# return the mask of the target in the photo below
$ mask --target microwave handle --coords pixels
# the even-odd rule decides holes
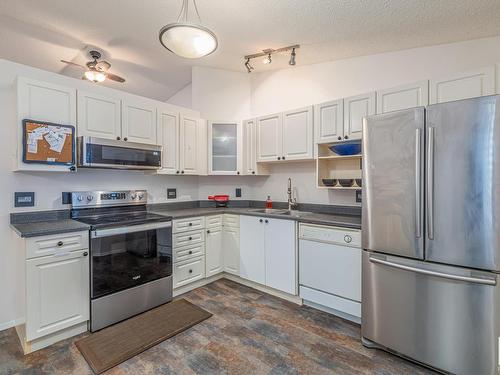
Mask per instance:
[[[135,225],[125,227],[121,227],[105,229],[96,229],[91,231],[91,238],[98,238],[107,237],[115,235],[145,231],[158,229],[169,228],[173,225],[169,220],[168,222],[151,223],[147,224]]]

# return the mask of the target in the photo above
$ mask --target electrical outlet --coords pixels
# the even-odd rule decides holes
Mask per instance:
[[[240,188],[236,188],[236,191],[235,196],[238,197],[242,197],[242,189]]]
[[[357,203],[361,203],[362,201],[362,191],[360,190],[356,190],[356,201]]]
[[[35,204],[35,193],[33,192],[15,192],[14,195],[14,206],[17,207],[33,207]]]
[[[167,188],[167,199],[176,199],[177,197],[177,193],[176,188]]]

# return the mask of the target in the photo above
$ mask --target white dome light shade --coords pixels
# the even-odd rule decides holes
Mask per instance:
[[[198,25],[186,23],[175,23],[164,26],[160,31],[159,36],[161,44],[167,49],[179,56],[192,59],[202,57],[210,54],[214,52],[218,45],[217,39],[214,33],[205,27]]]

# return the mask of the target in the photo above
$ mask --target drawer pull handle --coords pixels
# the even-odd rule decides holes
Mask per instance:
[[[190,250],[189,253],[190,254],[194,253]]]
[[[83,255],[84,257],[88,256],[88,252],[84,252]]]
[[[189,271],[190,275],[193,271],[194,270],[190,269]]]
[[[266,225],[269,221],[267,220],[265,220]]]
[[[210,234],[210,230],[207,230],[207,233]]]
[[[346,235],[344,236],[344,240],[347,244],[348,243],[352,242],[352,237],[350,235]]]
[[[187,225],[192,226],[193,224],[191,222]]]
[[[192,240],[192,239],[191,235],[188,239],[188,240]]]
[[[258,221],[261,223],[264,221],[261,219]]]
[[[57,246],[61,247],[61,245],[62,247],[64,243],[63,242],[63,241],[58,241],[57,244]]]

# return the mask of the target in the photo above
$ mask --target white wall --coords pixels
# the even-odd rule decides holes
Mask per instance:
[[[191,83],[186,86],[180,90],[168,99],[166,102],[171,104],[187,108],[193,108],[192,101],[192,85]]]
[[[166,202],[166,187],[174,187],[178,189],[178,197],[185,199],[198,199],[198,176],[157,176],[140,172],[101,170],[80,170],[76,173],[38,172],[12,172],[12,162],[15,158],[17,147],[17,127],[22,125],[17,124],[16,103],[14,89],[14,79],[19,75],[76,87],[88,87],[88,83],[0,59],[0,116],[2,147],[0,147],[0,196],[4,199],[0,200],[0,240],[3,245],[0,252],[0,330],[10,322],[23,316],[20,305],[16,300],[16,292],[17,279],[20,275],[16,266],[16,256],[18,251],[13,244],[15,238],[9,226],[11,212],[69,208],[61,204],[61,191],[121,189],[148,189],[151,202]],[[13,208],[14,191],[35,191],[36,206],[27,208]],[[195,115],[199,114],[189,109],[171,107]]]
[[[245,73],[202,67],[193,67],[192,74],[192,100],[193,106],[192,108],[200,112],[202,118],[210,120],[241,120],[249,117],[250,113],[251,84],[249,75]]]

